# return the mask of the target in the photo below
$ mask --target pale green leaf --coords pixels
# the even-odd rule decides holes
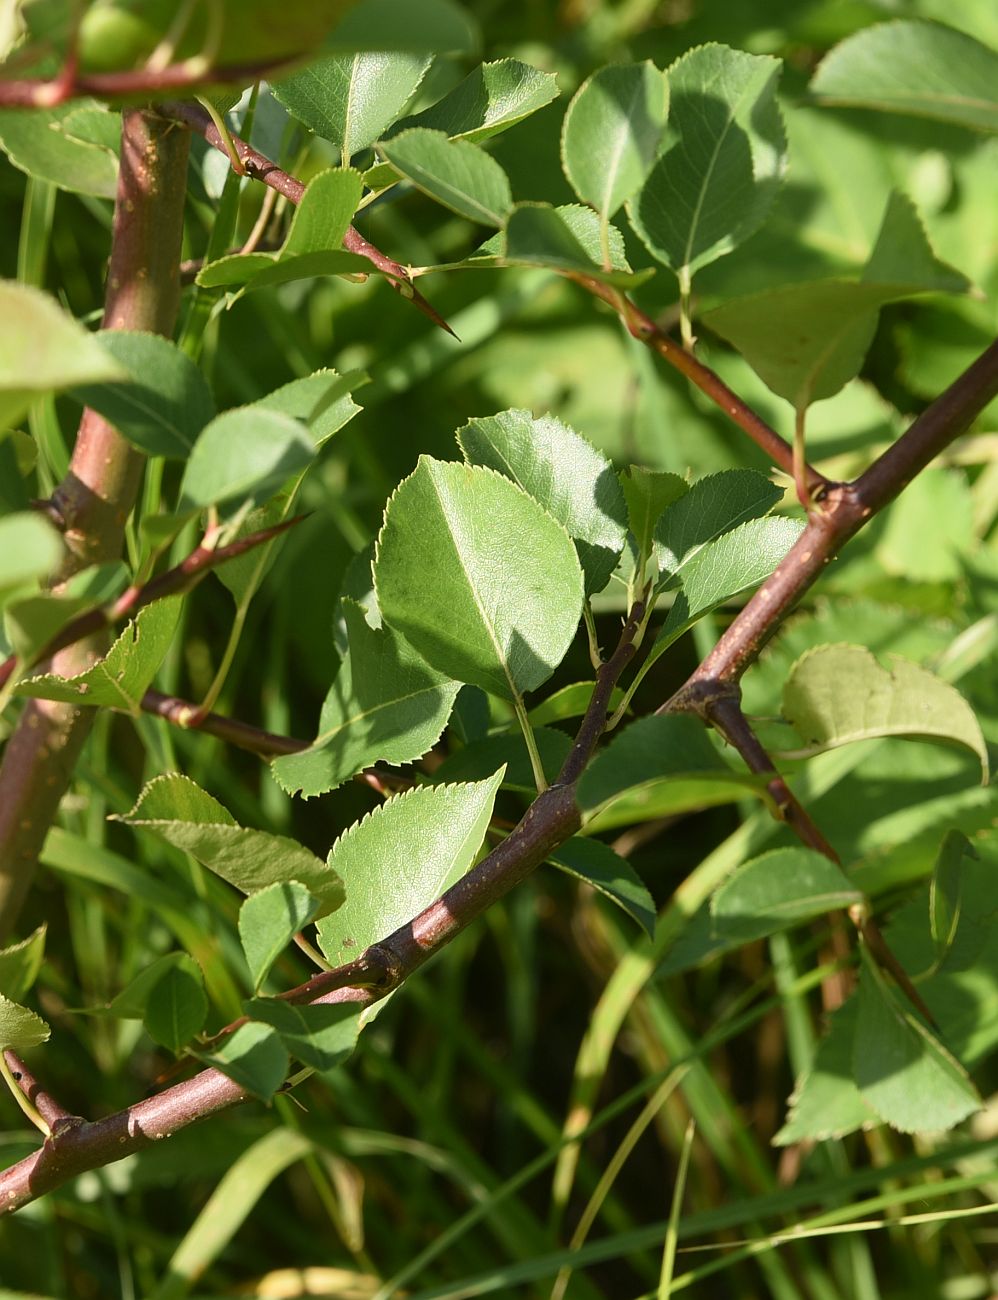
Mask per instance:
[[[863,28],[836,46],[820,65],[810,85],[811,95],[825,102],[932,118],[991,133],[998,131],[998,53],[967,34],[937,23],[902,20]]]
[[[473,418],[457,432],[457,439],[467,462],[496,470],[517,484],[563,525],[576,544],[588,595],[603,590],[612,575],[626,540],[626,503],[610,461],[570,427],[551,416],[533,417],[529,411],[513,409],[491,416]]]
[[[832,1014],[828,1033],[819,1044],[810,1068],[802,1073],[789,1100],[789,1110],[786,1122],[773,1139],[774,1146],[788,1146],[805,1141],[823,1141],[843,1136],[858,1129],[868,1129],[877,1126],[878,1116],[863,1098],[854,1080],[853,1057],[858,1001],[852,998]]]
[[[589,705],[595,686],[594,681],[582,681],[565,686],[554,692],[528,712],[528,719],[535,728],[542,728],[553,722],[580,717],[585,713]],[[613,712],[623,697],[623,691],[619,688],[614,688],[608,706],[608,711]]]
[[[541,266],[569,273],[580,273],[610,284],[631,287],[641,283],[653,274],[651,269],[634,273],[627,262],[622,236],[616,228],[609,229],[610,270],[606,268],[600,242],[599,217],[590,209],[573,204],[555,208],[543,203],[518,203],[506,222],[504,239],[490,248],[484,245],[467,264],[474,265],[482,255],[493,251],[503,265]]]
[[[187,777],[174,773],[155,778],[145,786],[133,810],[115,819],[154,832],[169,843],[185,851],[246,894],[253,894],[271,884],[295,880],[305,885],[321,902],[324,912],[339,906],[343,896],[342,882],[331,868],[293,839],[239,826],[228,811]]]
[[[381,143],[379,148],[392,166],[431,198],[470,220],[482,224],[500,227],[512,206],[512,195],[508,178],[499,163],[477,146],[465,140],[450,140],[443,132],[420,128],[413,128]]]
[[[271,769],[278,783],[287,791],[309,797],[329,791],[377,760],[398,765],[423,756],[435,743],[444,729],[460,684],[435,671],[404,638],[388,628],[374,629],[365,620],[363,610],[351,600],[341,602],[348,631],[348,652],[323,704],[317,737],[307,751],[277,759]]]
[[[53,574],[63,557],[64,549],[61,537],[54,527],[40,512],[24,511],[0,517],[0,596],[24,585],[43,580]]]
[[[766,853],[737,869],[713,895],[710,905],[713,931],[719,937],[743,942],[773,933],[803,921],[862,901],[863,896],[851,883],[839,866],[820,853],[806,848],[786,848]]]
[[[32,1011],[0,994],[0,1051],[9,1049],[19,1052],[47,1041],[50,1035],[50,1026]]]
[[[589,204],[608,221],[643,183],[656,158],[668,110],[669,87],[665,76],[650,61],[641,63],[613,65],[600,69],[584,82],[569,104],[564,120],[561,141],[562,165],[566,175],[581,200]]]
[[[228,514],[245,503],[257,503],[272,495],[292,476],[302,472],[313,460],[317,449],[300,421],[258,406],[247,406],[228,411],[212,420],[200,434],[187,463],[181,485],[180,504],[182,510],[193,511],[211,505],[226,505]]]
[[[894,736],[933,741],[965,747],[980,759],[983,784],[987,783],[989,753],[974,711],[954,687],[912,661],[891,654],[886,668],[863,646],[839,644],[818,646],[804,654],[792,668],[783,693],[783,713],[811,751],[831,748],[874,737]]]
[[[404,635],[433,667],[451,677],[511,699],[544,683],[561,661],[575,635],[583,602],[583,577],[572,541],[561,525],[512,482],[489,469],[437,461],[425,456],[388,502],[374,569],[378,603],[385,621]]]
[[[170,646],[181,613],[182,597],[171,597],[156,602],[141,610],[119,635],[105,656],[80,674],[67,678],[41,673],[18,682],[17,694],[93,706],[108,707],[139,714],[144,693],[150,686]]]
[[[153,1040],[177,1055],[203,1027],[208,1011],[208,1004],[200,969],[190,960],[183,964],[177,963],[165,968],[149,992],[142,1019],[145,1028]]]
[[[55,300],[34,287],[0,280],[0,427],[15,427],[36,397],[84,384],[124,380],[129,377],[123,367],[112,359],[97,339],[60,307]]]
[[[267,1025],[251,1020],[239,1028],[211,1053],[195,1051],[191,1053],[203,1063],[221,1071],[247,1092],[263,1101],[269,1101],[284,1083],[290,1064],[289,1054],[276,1031]],[[278,1132],[282,1139],[301,1136],[282,1128]],[[238,1164],[229,1172],[235,1173]]]
[[[377,50],[319,59],[272,84],[274,96],[296,118],[317,134],[332,142],[347,161],[357,152],[370,146],[395,121],[419,86],[430,64],[427,55]]]
[[[414,788],[384,803],[341,835],[330,852],[328,862],[343,880],[347,899],[338,912],[320,921],[317,928],[322,952],[335,966],[359,957],[369,946],[407,923],[468,871],[481,847],[503,773],[501,769],[491,779],[473,784]]]
[[[782,491],[764,475],[754,470],[725,470],[700,479],[666,508],[654,530],[655,552],[664,583],[672,582],[705,546],[749,520],[765,515],[782,498]]]
[[[413,127],[423,127],[444,132],[448,137],[479,141],[495,135],[540,109],[558,96],[557,78],[513,58],[504,58],[478,67],[442,99],[423,111],[398,123],[388,135]]]
[[[10,108],[0,110],[0,146],[15,166],[32,177],[49,182],[64,190],[104,198],[114,198],[117,187],[119,149],[114,136],[120,134],[120,115],[99,108],[95,101],[75,101],[55,108]],[[91,127],[95,116],[107,119],[104,133],[91,131],[91,139],[83,139],[78,132],[83,120],[80,115],[86,110]]]
[[[608,845],[598,840],[574,836],[552,852],[547,860],[554,866],[590,884],[618,905],[633,918],[651,938],[654,934],[656,910],[653,898],[632,866]]]
[[[367,375],[361,371],[351,371],[342,375],[333,369],[323,368],[299,379],[293,380],[256,401],[251,405],[299,419],[306,427],[317,449],[322,447],[333,435],[341,430],[362,408],[352,398],[352,393],[369,381]]]
[[[73,394],[86,405],[98,411],[131,442],[149,455],[186,458],[201,430],[216,414],[211,392],[201,371],[177,345],[166,339],[149,333],[109,330],[95,336],[99,343],[129,376],[122,382],[77,385]]]
[[[249,896],[241,906],[238,921],[240,939],[255,989],[260,988],[274,963],[294,937],[314,919],[320,907],[319,900],[303,885],[293,880],[273,884]]]
[[[781,183],[786,161],[786,137],[775,93],[782,66],[779,60],[709,43],[687,52],[668,69],[669,119],[658,160],[641,191],[627,208],[633,225],[653,255],[682,276],[691,276],[697,269],[727,253],[756,231],[768,217]]]
[[[276,1030],[289,1053],[304,1064],[320,1072],[332,1070],[348,1058],[354,1049],[358,1037],[363,1006],[355,1003],[341,1003],[313,1005],[297,1005],[279,999],[257,998],[245,1003],[246,1013],[252,1021],[263,1022]]]
[[[46,925],[42,924],[33,933],[23,940],[0,949],[0,989],[11,1001],[17,1001],[24,997],[33,985],[41,968],[45,947]]]

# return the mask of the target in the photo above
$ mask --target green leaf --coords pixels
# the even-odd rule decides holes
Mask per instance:
[[[710,905],[713,933],[727,942],[743,942],[774,933],[803,921],[862,901],[863,895],[851,883],[839,866],[818,852],[804,848],[784,848],[766,853],[737,869],[713,895]]]
[[[460,685],[432,668],[404,639],[389,628],[374,629],[366,621],[362,609],[351,600],[342,601],[349,641],[348,653],[325,699],[315,742],[304,752],[276,759],[271,769],[277,782],[290,793],[300,793],[307,798],[331,790],[377,760],[398,765],[419,758],[433,746],[444,729]]]
[[[400,122],[388,133],[389,137],[413,126],[442,131],[450,138],[461,138],[474,142],[496,135],[540,109],[557,97],[559,92],[556,77],[513,58],[506,58],[480,65],[441,100],[419,113]]]
[[[40,512],[24,511],[0,517],[0,599],[6,593],[28,584],[43,580],[53,574],[63,557],[64,549],[61,537],[54,527]]]
[[[649,60],[642,63],[614,65],[600,69],[584,82],[569,104],[564,120],[561,141],[562,165],[566,175],[581,200],[589,204],[608,221],[643,183],[656,158],[668,111],[669,87],[665,76]]]
[[[671,583],[705,546],[749,520],[765,515],[781,499],[783,492],[764,475],[752,470],[726,470],[700,479],[665,509],[654,532],[658,565],[665,583]]]
[[[510,213],[505,229],[505,241],[493,247],[503,265],[541,266],[564,272],[578,272],[609,284],[632,288],[654,274],[650,269],[636,273],[628,266],[621,233],[611,226],[609,231],[610,269],[606,269],[600,242],[599,218],[590,209],[572,205],[555,208],[543,203],[519,203]],[[468,265],[473,263],[487,248],[483,246]]]
[[[336,966],[360,956],[371,944],[394,932],[436,899],[471,868],[486,833],[496,794],[504,774],[500,769],[491,779],[473,784],[414,788],[384,803],[338,837],[327,859],[344,882],[347,900],[337,913],[320,921],[317,929],[322,952]]]
[[[783,691],[783,713],[811,751],[831,748],[872,737],[895,736],[940,742],[967,748],[980,759],[983,785],[988,780],[988,750],[974,711],[956,689],[927,670],[901,656],[889,655],[890,668],[883,667],[869,650],[861,646],[841,644],[818,646],[804,654],[793,666]]]
[[[353,1053],[359,1033],[362,1006],[349,1003],[310,1005],[294,1005],[284,1000],[258,998],[245,1003],[245,1011],[252,1021],[265,1023],[277,1031],[283,1044],[291,1056],[319,1072],[327,1072],[337,1067]]]
[[[290,76],[276,81],[273,86],[274,97],[296,118],[317,134],[332,142],[341,153],[345,164],[356,153],[374,143],[397,118],[419,86],[430,64],[427,55],[378,50],[315,60]]]
[[[590,884],[618,905],[640,925],[650,937],[654,936],[656,909],[651,895],[632,866],[609,846],[598,840],[576,836],[569,839],[550,854],[548,861],[560,869]]]
[[[36,397],[87,383],[127,380],[127,374],[108,354],[97,339],[58,306],[54,299],[31,286],[0,280],[0,427],[15,427]]]
[[[820,65],[810,85],[811,95],[823,102],[926,117],[992,133],[998,131],[998,53],[967,34],[941,24],[918,21],[896,21],[867,27],[837,45]]]
[[[386,622],[404,635],[433,667],[455,679],[512,699],[544,683],[561,661],[575,635],[582,609],[583,577],[572,541],[560,524],[511,481],[488,469],[437,461],[425,456],[388,502],[374,569],[378,602]]]
[[[251,405],[300,420],[306,427],[317,449],[321,448],[333,435],[341,430],[361,409],[351,396],[355,390],[368,382],[367,375],[360,371],[352,371],[342,375],[333,369],[322,368],[305,377],[291,381],[268,394]],[[219,572],[229,572],[229,566]]]
[[[513,409],[492,416],[473,418],[456,434],[467,464],[492,468],[518,485],[559,521],[574,540],[584,574],[587,595],[603,590],[613,573],[626,541],[626,503],[610,461],[570,427],[551,416],[533,417],[529,411]]]
[[[252,1095],[264,1101],[269,1101],[282,1086],[288,1073],[290,1063],[289,1054],[276,1031],[267,1025],[252,1020],[238,1029],[213,1052],[192,1052],[203,1063],[219,1070]],[[281,1129],[282,1138],[300,1136]]]
[[[956,828],[947,832],[934,865],[929,897],[930,927],[937,962],[942,961],[953,946],[960,920],[963,867],[963,857],[977,858],[977,854],[968,837]]]
[[[333,870],[295,840],[239,826],[228,811],[187,777],[176,773],[155,778],[145,786],[134,808],[127,814],[113,818],[129,825],[154,832],[169,843],[186,852],[246,894],[252,894],[272,884],[295,880],[303,884],[320,900],[324,912],[340,906],[344,885]]]
[[[327,40],[326,45],[338,51],[392,50],[434,53],[471,53],[478,47],[479,37],[473,19],[453,0],[421,0],[417,7],[408,0],[363,0],[351,8]]]
[[[582,681],[565,686],[556,691],[530,710],[527,718],[535,728],[542,728],[553,722],[580,717],[585,713],[589,705],[595,686],[594,681]],[[608,705],[608,712],[614,711],[623,698],[623,690],[615,687]]]
[[[693,718],[676,715],[652,715],[627,726],[606,749],[599,753],[579,781],[578,801],[587,831],[592,833],[634,821],[639,821],[743,799],[747,792],[760,792],[764,787],[760,779],[733,771],[713,746],[703,725]]]
[[[934,1132],[949,1129],[982,1106],[981,1097],[962,1067],[940,1042],[901,1002],[864,951],[864,967],[859,986],[853,1061],[856,1082],[864,1100],[883,1121],[902,1132]]]
[[[240,938],[255,989],[259,990],[274,963],[297,933],[314,919],[320,907],[319,900],[303,885],[296,881],[283,881],[269,886],[247,898],[240,908],[238,926]]]
[[[185,952],[176,951],[165,954],[140,971],[106,1007],[91,1009],[90,1014],[103,1014],[120,1019],[143,1019],[153,989],[171,970],[182,969],[192,980],[200,977],[199,969],[191,957]]]
[[[291,477],[307,468],[315,456],[316,448],[301,422],[255,405],[229,410],[212,420],[201,433],[190,455],[181,484],[180,505],[182,510],[194,511],[212,505],[225,505],[229,514],[245,503],[257,503],[272,495]]]
[[[103,415],[125,438],[150,455],[187,458],[198,435],[215,413],[211,392],[201,371],[179,347],[167,339],[149,333],[109,330],[94,336],[128,377],[121,382],[77,385],[73,395]]]
[[[142,698],[154,679],[171,645],[182,607],[182,597],[165,598],[147,606],[122,631],[106,655],[90,668],[73,677],[65,678],[50,674],[41,674],[19,681],[16,694],[122,710],[137,716],[140,711]]]
[[[0,1050],[13,1050],[19,1052],[47,1041],[50,1035],[50,1026],[32,1011],[0,994]]]
[[[200,970],[193,961],[181,964],[177,963],[166,968],[150,990],[143,1016],[144,1028],[155,1041],[177,1055],[203,1027],[208,1012],[208,1003]]]
[[[626,471],[621,471],[619,478],[627,505],[629,525],[638,548],[638,555],[647,558],[652,554],[654,532],[665,509],[674,503],[689,490],[689,484],[678,474],[647,469],[636,465],[630,465]]]
[[[25,939],[0,949],[0,986],[5,996],[16,1002],[24,997],[33,985],[41,968],[45,947],[47,925],[43,924]]]
[[[120,132],[120,115],[103,110],[96,102],[83,100],[49,109],[33,108],[27,111],[20,108],[0,110],[0,145],[15,167],[40,180],[50,182],[64,190],[104,198],[114,198],[117,186],[119,148],[115,138]],[[84,139],[73,132],[84,122],[92,128],[95,116],[106,120],[104,133],[91,131],[92,139]]]
[[[512,206],[512,195],[508,178],[498,162],[475,145],[465,140],[450,140],[445,133],[424,128],[413,128],[380,143],[379,150],[394,168],[430,197],[473,222],[500,227]]]
[[[775,1146],[789,1146],[802,1141],[823,1141],[843,1136],[858,1129],[870,1129],[878,1124],[878,1117],[864,1099],[854,1079],[853,1058],[858,1000],[853,997],[831,1015],[829,1031],[819,1044],[811,1067],[803,1072],[789,1101],[789,1113],[785,1124],[772,1140]]]
[[[448,756],[433,773],[433,782],[439,784],[472,781],[486,778],[504,765],[505,771],[502,787],[536,795],[536,785],[530,759],[522,733],[516,730],[471,741]],[[532,732],[548,784],[553,783],[569,754],[572,741],[565,731],[537,725]]]
[[[728,253],[755,232],[767,219],[782,181],[786,160],[786,137],[775,93],[782,66],[777,58],[747,54],[718,44],[706,44],[686,53],[668,69],[669,119],[659,158],[641,191],[627,208],[632,223],[651,253],[687,281],[697,269]]]

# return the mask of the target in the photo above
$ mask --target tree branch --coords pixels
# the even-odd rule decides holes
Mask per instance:
[[[130,329],[171,334],[179,302],[178,273],[186,184],[189,133],[134,108],[123,113],[121,158],[103,324],[106,329]],[[0,768],[0,938],[12,929],[32,879],[39,852],[91,724],[94,711],[48,701],[29,700],[7,745]],[[109,424],[90,409],[84,411],[68,473],[53,498],[64,522],[69,556],[61,577],[66,578],[83,567],[119,556],[125,523],[135,500],[142,469],[143,457]],[[99,653],[99,647],[83,641],[55,656],[51,671],[70,677],[86,669]]]
[[[28,78],[0,80],[0,107],[38,109],[57,107],[73,99],[91,97],[106,100],[159,98],[165,94],[203,89],[206,83],[206,69],[199,61],[187,60],[155,70],[146,69],[94,74],[61,75],[53,79]],[[288,69],[300,62],[300,58],[210,67],[211,86],[232,85],[244,87]]]

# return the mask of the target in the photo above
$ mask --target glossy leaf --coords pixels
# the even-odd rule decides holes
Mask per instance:
[[[0,427],[15,427],[36,397],[88,383],[99,383],[128,379],[124,368],[113,360],[97,339],[62,309],[51,297],[28,285],[0,280]]]
[[[362,609],[351,601],[342,602],[348,631],[349,650],[324,702],[317,736],[308,750],[276,760],[271,767],[276,780],[286,791],[309,797],[326,792],[377,761],[399,765],[421,757],[434,745],[445,727],[460,684],[432,669],[404,638],[388,628],[374,629],[366,622]]]
[[[0,994],[0,1050],[13,1050],[19,1052],[47,1041],[50,1035],[50,1026],[32,1011]]]
[[[212,505],[225,505],[229,514],[244,504],[259,502],[274,494],[289,478],[307,468],[315,456],[316,448],[301,422],[284,415],[251,405],[230,410],[212,420],[201,433],[188,460],[181,485],[180,504],[182,510],[193,511]]]
[[[451,138],[460,138],[475,142],[494,136],[540,109],[558,96],[557,78],[513,58],[504,58],[493,62],[481,64],[441,100],[411,117],[405,118],[389,132],[389,136],[412,127],[423,127],[443,132]]]
[[[343,896],[342,882],[331,868],[293,839],[239,826],[224,807],[184,775],[170,774],[155,778],[145,786],[133,810],[116,819],[153,832],[176,847],[183,850],[246,894],[252,894],[272,884],[295,880],[305,885],[320,901],[324,912],[339,906]]]
[[[380,150],[395,169],[430,197],[473,222],[499,227],[512,207],[512,195],[508,178],[498,162],[475,145],[465,140],[450,140],[443,132],[420,128],[413,128],[381,143]]]
[[[580,273],[610,284],[631,287],[649,278],[653,271],[632,272],[627,261],[622,236],[614,227],[609,229],[610,269],[606,268],[600,242],[599,218],[590,209],[572,205],[555,208],[543,203],[520,203],[511,211],[506,225],[504,242],[495,245],[494,250],[502,264],[547,267],[559,271]],[[483,247],[470,264],[486,252]]]
[[[315,60],[289,76],[277,80],[272,87],[275,97],[296,118],[317,134],[330,141],[342,153],[345,165],[355,153],[374,143],[397,118],[419,86],[431,62],[427,55],[377,50]]]
[[[238,923],[239,934],[255,990],[260,988],[274,963],[294,937],[314,919],[320,907],[319,900],[303,885],[296,881],[286,881],[273,884],[249,896],[241,905]]]
[[[120,116],[100,109],[94,101],[76,101],[54,108],[33,108],[29,111],[19,108],[0,109],[0,145],[12,164],[32,177],[49,182],[64,190],[102,198],[114,198],[117,188]],[[91,131],[89,140],[74,134],[74,121],[79,122],[85,112],[91,125],[95,115],[106,120],[104,132]]]
[[[109,330],[95,336],[99,343],[129,376],[125,382],[76,386],[74,393],[84,404],[98,411],[132,443],[150,455],[187,458],[199,433],[215,414],[211,392],[200,370],[177,345],[159,336],[147,333]]]
[[[668,124],[659,159],[638,196],[629,205],[630,220],[652,254],[682,276],[690,276],[699,268],[729,252],[756,231],[768,217],[781,183],[786,161],[786,137],[775,94],[781,71],[780,60],[735,50],[719,44],[707,44],[686,53],[668,69],[670,99]]]
[[[572,429],[552,416],[533,417],[528,410],[509,410],[493,416],[472,418],[456,435],[467,464],[489,467],[513,481],[562,524],[574,540],[585,577],[586,592],[590,595],[605,588],[626,542],[626,506],[619,482],[608,459]]]
[[[17,1001],[24,997],[33,985],[41,968],[45,949],[46,925],[42,924],[27,938],[0,949],[0,989],[11,1001]]]
[[[139,713],[144,692],[150,687],[171,644],[181,611],[182,597],[172,597],[154,603],[141,610],[119,635],[105,656],[80,674],[66,678],[51,674],[40,674],[26,678],[18,683],[17,694],[78,704],[124,710],[134,715]]]
[[[562,164],[566,175],[579,197],[608,220],[641,187],[656,159],[668,109],[669,88],[666,78],[649,60],[642,63],[613,65],[600,69],[584,82],[570,103],[564,119],[561,142]]]
[[[726,470],[699,480],[667,507],[654,531],[656,555],[663,583],[671,583],[705,546],[749,520],[764,516],[782,498],[782,491],[764,475],[752,470]]]
[[[437,898],[470,868],[482,843],[503,774],[502,769],[487,780],[471,784],[414,788],[384,803],[341,835],[329,853],[328,863],[344,881],[347,899],[338,912],[320,921],[317,929],[322,952],[336,966],[360,956],[368,946],[399,928]]]
[[[208,1004],[201,973],[193,961],[182,964],[178,963],[166,968],[150,990],[143,1015],[143,1023],[146,1030],[155,1041],[177,1055],[203,1027],[208,1011]]]
[[[901,20],[864,28],[837,45],[821,63],[810,85],[811,95],[824,102],[926,117],[992,133],[998,131],[998,53],[968,34],[937,23]]]
[[[979,758],[985,785],[988,777],[988,751],[974,711],[954,687],[915,663],[894,655],[888,656],[889,667],[885,667],[863,645],[821,645],[806,653],[793,666],[783,692],[783,713],[811,751],[830,748],[873,737],[894,736],[933,741],[965,747]]]
[[[388,503],[374,570],[378,602],[386,623],[404,635],[436,670],[509,699],[542,685],[560,662],[573,639],[582,609],[583,577],[571,539],[559,523],[505,477],[487,469],[437,461],[423,455],[412,475],[403,481]]]
[[[269,1026],[256,1021],[251,1021],[238,1029],[212,1052],[193,1052],[199,1061],[221,1071],[252,1095],[264,1101],[269,1101],[285,1082],[290,1065],[289,1054],[276,1031]],[[299,1136],[281,1130],[282,1140]]]
[[[46,578],[54,572],[64,555],[63,543],[57,531],[41,513],[34,511],[23,511],[0,518],[0,598],[6,592]]]
[[[276,1030],[290,1055],[315,1070],[325,1072],[334,1069],[349,1057],[355,1047],[360,1028],[361,1006],[349,1003],[312,1005],[296,1005],[279,999],[257,998],[248,1002],[245,1009],[252,1021],[265,1023]]]
[[[653,898],[632,866],[608,845],[598,840],[575,836],[554,850],[548,860],[556,867],[590,884],[628,913],[651,938],[654,934],[656,910]]]

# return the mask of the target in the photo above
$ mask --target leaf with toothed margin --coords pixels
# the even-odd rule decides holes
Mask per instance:
[[[8,1050],[21,1051],[46,1041],[50,1035],[50,1026],[32,1011],[0,994],[0,1050]]]
[[[602,841],[575,835],[550,853],[548,861],[557,868],[591,885],[627,912],[650,937],[654,936],[656,910],[653,898],[630,863]]]
[[[499,163],[477,146],[465,140],[451,140],[443,132],[420,128],[414,128],[381,143],[380,151],[395,169],[431,198],[470,220],[484,225],[501,226],[512,205],[512,195],[509,180]]]
[[[498,134],[546,105],[559,95],[555,74],[542,72],[514,58],[504,58],[478,67],[442,99],[428,108],[393,125],[386,134],[387,139],[414,126],[444,131],[450,138],[460,138],[476,142]]]

